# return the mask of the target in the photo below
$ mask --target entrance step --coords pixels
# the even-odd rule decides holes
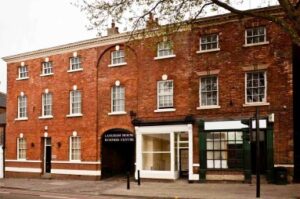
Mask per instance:
[[[41,178],[44,179],[51,179],[51,174],[49,173],[44,173],[46,174],[42,174]]]
[[[263,184],[268,184],[268,182],[265,175],[260,175],[260,183]],[[251,183],[254,184],[256,184],[256,175],[252,175],[251,178],[252,176],[251,180],[252,179]]]

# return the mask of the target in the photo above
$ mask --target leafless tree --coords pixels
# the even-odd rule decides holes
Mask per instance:
[[[273,15],[272,13],[256,12],[250,9],[242,9],[243,6],[250,4],[253,0],[170,0],[79,0],[77,4],[87,16],[90,22],[89,28],[96,29],[100,32],[104,30],[110,21],[114,20],[118,23],[125,25],[125,27],[133,31],[138,30],[144,27],[148,16],[151,13],[159,19],[160,23],[165,24],[172,24],[193,23],[202,16],[210,15],[212,12],[223,13],[227,11],[242,16],[249,16],[268,20],[274,22],[288,34],[294,43],[300,46],[300,4],[299,0],[284,0],[254,1],[255,2],[259,2],[255,5],[258,7],[270,6],[270,2],[281,8],[283,15]]]

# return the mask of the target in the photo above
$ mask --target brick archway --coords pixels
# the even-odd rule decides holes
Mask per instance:
[[[123,129],[112,129],[107,131],[102,135],[101,144],[101,173],[102,179],[118,175],[124,175],[128,172],[132,173],[134,172],[135,150],[135,135],[131,132],[127,130]]]

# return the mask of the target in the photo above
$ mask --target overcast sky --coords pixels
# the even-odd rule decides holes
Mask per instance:
[[[84,14],[80,12],[80,9],[70,4],[76,0],[0,0],[0,58],[6,56],[54,46],[96,37],[96,31],[87,31],[86,26],[88,22]],[[6,63],[0,59],[0,91],[6,92]],[[244,2],[244,7],[256,7],[258,2],[262,5],[269,1],[277,1],[275,0],[251,0],[251,5],[248,0]]]
[[[70,4],[71,0],[0,0],[0,58],[5,56],[39,49],[91,38],[95,37],[96,33],[95,31],[88,31],[85,27],[88,23],[83,13],[81,13],[79,9]],[[6,64],[1,58],[0,61],[0,91],[6,92]]]

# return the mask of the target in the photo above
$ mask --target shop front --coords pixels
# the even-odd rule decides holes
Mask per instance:
[[[180,177],[184,177],[191,180],[199,175],[193,173],[193,124],[175,124],[173,125],[138,126],[135,127],[136,133],[136,170],[135,175],[137,179],[137,172],[140,171],[140,178],[163,179],[167,179],[174,180]]]

